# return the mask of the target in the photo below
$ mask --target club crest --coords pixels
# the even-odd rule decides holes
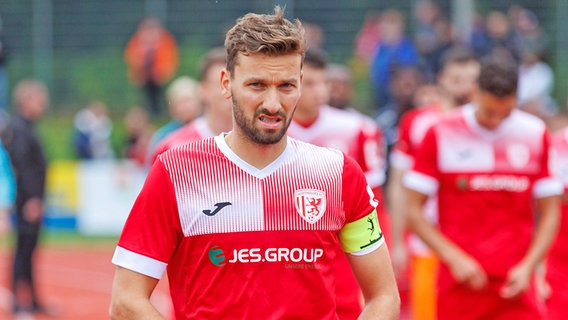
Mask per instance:
[[[508,145],[506,151],[507,159],[513,168],[517,168],[517,169],[525,167],[529,163],[530,157],[530,151],[528,147],[522,144],[518,143],[513,143]]]
[[[325,211],[326,207],[326,199],[325,194],[323,191],[311,189],[304,189],[300,190],[296,190],[294,194],[295,202],[295,207],[300,216],[309,223],[312,224],[316,223],[323,215]]]

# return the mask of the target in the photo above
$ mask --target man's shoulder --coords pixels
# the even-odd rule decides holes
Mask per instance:
[[[534,115],[522,110],[515,109],[511,115],[512,120],[517,127],[522,128],[524,132],[525,130],[534,132],[535,131],[541,132],[547,128],[546,123],[540,118]]]
[[[331,157],[343,155],[341,151],[333,148],[319,146],[311,143],[288,136],[288,141],[290,144],[294,153],[298,154],[304,157]]]
[[[218,149],[212,136],[207,138],[194,140],[189,140],[182,143],[178,143],[177,145],[173,145],[158,156],[162,159],[162,162],[166,161],[169,163],[190,162],[198,158],[205,158],[207,153],[214,153],[218,151]]]
[[[342,131],[381,131],[379,124],[371,117],[367,115],[362,112],[355,109],[340,109],[329,106],[325,106],[322,110],[325,116],[325,121],[328,122],[334,123],[341,126]]]

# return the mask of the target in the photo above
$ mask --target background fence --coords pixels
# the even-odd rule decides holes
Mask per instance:
[[[125,45],[140,18],[150,13],[164,19],[166,27],[176,36],[180,46],[181,64],[178,74],[195,75],[197,57],[210,47],[222,44],[224,31],[241,15],[247,12],[270,12],[275,4],[287,5],[287,16],[320,25],[325,35],[324,46],[333,62],[345,63],[351,59],[354,39],[368,12],[394,8],[402,10],[408,18],[412,17],[412,7],[417,0],[285,0],[277,1],[255,0],[79,0],[0,0],[0,15],[2,19],[2,30],[10,48],[8,63],[9,79],[13,83],[20,78],[34,76],[47,82],[52,92],[52,112],[64,112],[78,109],[91,99],[100,99],[108,103],[112,110],[119,111],[139,102],[139,92],[128,85],[122,53]],[[549,62],[557,73],[555,96],[562,106],[566,98],[568,55],[568,33],[564,32],[568,15],[567,0],[545,1],[526,0],[514,2],[535,12],[552,43]],[[459,26],[468,15],[467,11],[474,10],[485,13],[491,10],[507,10],[512,3],[505,0],[443,0],[434,2]],[[409,31],[411,34],[413,20],[409,19]],[[365,109],[369,107],[361,104],[358,108]],[[360,99],[364,105],[369,100]]]

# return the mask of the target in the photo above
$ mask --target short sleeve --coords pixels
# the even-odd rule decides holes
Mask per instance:
[[[379,247],[384,241],[377,216],[376,207],[383,204],[378,203],[371,188],[367,183],[362,171],[355,161],[349,157],[345,157],[343,177],[343,200],[346,219],[346,224],[340,232],[340,241],[344,251],[354,254],[364,254],[372,251]]]
[[[439,186],[439,178],[438,155],[435,126],[432,126],[427,132],[422,143],[421,143],[417,149],[415,160],[412,170],[405,175],[403,179],[403,182],[406,187],[425,194],[434,194],[437,190]]]
[[[147,178],[130,212],[118,242],[117,252],[121,252],[112,259],[114,263],[140,273],[155,277],[160,276],[155,273],[156,268],[164,269],[177,247],[182,235],[174,189],[168,174],[161,161],[155,161],[151,168]],[[132,261],[145,261],[144,264],[137,264]]]

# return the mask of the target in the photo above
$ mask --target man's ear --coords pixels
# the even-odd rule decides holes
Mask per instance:
[[[229,72],[224,68],[223,68],[220,75],[220,84],[222,93],[225,98],[228,99],[232,97],[231,88],[231,76]]]

